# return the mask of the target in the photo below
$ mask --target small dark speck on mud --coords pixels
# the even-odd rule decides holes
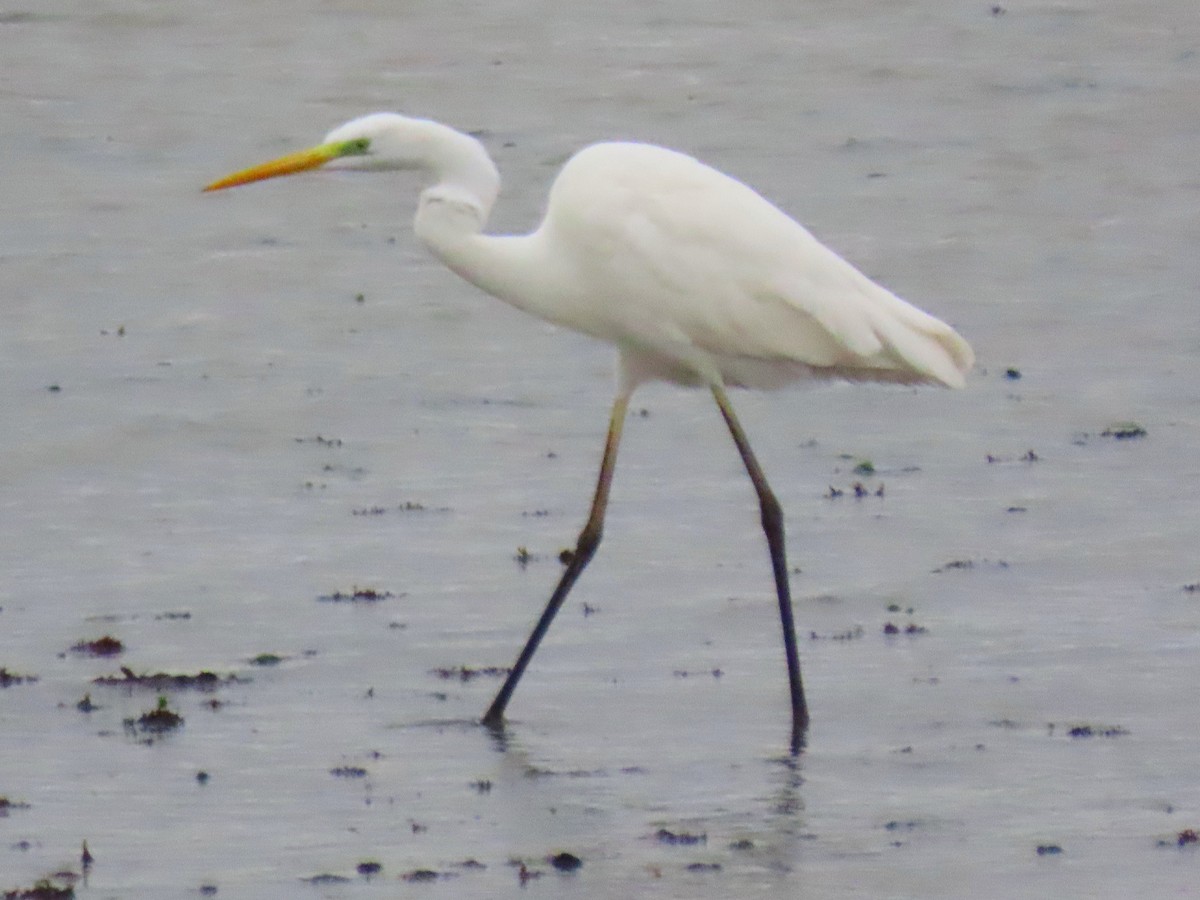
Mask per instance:
[[[729,846],[731,850],[746,852],[755,849],[754,841],[744,838],[731,842]]]
[[[47,386],[47,391],[53,393],[58,393],[62,390],[59,384],[55,383]]]
[[[1196,582],[1183,585],[1182,590],[1189,593],[1200,593],[1200,582]]]
[[[572,872],[576,871],[582,867],[583,861],[578,857],[568,852],[561,852],[548,858],[548,861],[552,867],[561,872]]]
[[[537,558],[524,546],[519,545],[513,558],[521,569],[525,569],[529,563]]]
[[[374,860],[361,862],[356,865],[356,872],[363,877],[368,878],[379,874],[382,870],[382,864]]]
[[[85,713],[90,713],[100,708],[100,707],[91,700],[90,693],[85,693],[84,697],[76,703],[76,709]]]
[[[572,550],[568,548],[562,550],[558,555],[559,562],[564,566],[569,565],[573,560],[576,553]]]
[[[689,864],[685,867],[687,871],[695,873],[714,873],[720,871],[722,867],[720,863],[707,863],[695,862]]]
[[[264,667],[275,666],[284,661],[284,657],[273,653],[262,653],[248,660],[250,665]]]
[[[196,773],[195,778],[196,782],[201,785],[205,785],[210,781],[210,776],[207,771],[201,770]]]
[[[214,884],[207,883],[200,886],[198,890],[201,896],[216,896],[218,893],[218,887]]]
[[[340,766],[329,770],[331,775],[335,777],[353,779],[365,778],[369,773],[365,768],[354,766]]]
[[[108,634],[98,639],[79,641],[70,648],[71,652],[99,657],[114,656],[123,652],[124,646],[120,640]]]
[[[472,782],[470,786],[479,794],[488,794],[492,789],[493,785],[492,781],[486,779],[483,779]]]
[[[1041,844],[1036,847],[1036,852],[1038,856],[1056,855],[1060,855],[1063,851],[1060,845],[1054,844]]]

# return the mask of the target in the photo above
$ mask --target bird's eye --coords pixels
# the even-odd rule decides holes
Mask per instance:
[[[343,147],[343,155],[366,155],[370,149],[370,139],[365,137],[346,141]]]

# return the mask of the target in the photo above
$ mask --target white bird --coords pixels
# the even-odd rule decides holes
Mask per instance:
[[[367,171],[416,170],[424,179],[414,223],[415,235],[451,270],[490,294],[540,318],[613,343],[618,349],[618,384],[591,512],[554,593],[482,722],[498,729],[511,695],[559,608],[599,545],[622,427],[631,395],[640,384],[655,379],[711,390],[756,490],[772,564],[785,646],[792,710],[792,751],[802,749],[809,720],[796,644],[786,562],[782,510],[755,457],[727,396],[726,387],[773,388],[804,378],[961,386],[975,359],[971,348],[953,329],[870,280],[751,188],[687,155],[657,146],[624,142],[595,143],[570,158],[552,185],[542,223],[527,236],[495,236],[482,233],[501,186],[497,168],[479,141],[444,124],[392,113],[377,113],[353,120],[331,131],[320,145],[228,176],[205,187],[207,192],[316,168]]]

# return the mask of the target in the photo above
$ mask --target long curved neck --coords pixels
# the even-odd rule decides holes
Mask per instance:
[[[416,235],[448,268],[488,293],[520,308],[528,309],[531,297],[538,295],[539,267],[533,265],[534,243],[531,236],[488,236],[482,232],[499,191],[500,181],[498,171],[483,146],[474,138],[439,123],[428,122],[420,166],[434,183],[421,192],[413,227]]]

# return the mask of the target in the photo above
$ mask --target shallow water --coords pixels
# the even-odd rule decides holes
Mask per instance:
[[[770,4],[500,4],[260,3],[216,13],[119,0],[99,5],[44,2],[1,13],[0,137],[7,152],[0,237],[0,667],[38,680],[0,689],[0,796],[25,804],[0,820],[0,890],[74,867],[84,838],[96,857],[81,897],[191,897],[208,884],[222,897],[363,896],[932,897],[1195,896],[1198,859],[1176,836],[1199,826],[1196,666],[1200,629],[1195,500],[1200,473],[1198,130],[1200,24],[1188,2],[987,5],[814,3],[795,13]],[[516,694],[506,743],[473,725],[498,683],[440,679],[436,669],[508,665],[544,601],[588,503],[611,391],[611,351],[508,310],[441,270],[410,238],[411,186],[402,180],[312,177],[201,197],[198,186],[229,170],[312,142],[342,119],[390,107],[481,132],[506,178],[494,229],[529,228],[557,165],[584,142],[612,136],[652,140],[692,152],[755,185],[869,273],[962,330],[981,365],[963,393],[835,386],[733,398],[787,512],[803,664],[814,721],[806,753],[787,758],[786,685],[769,573],[751,490],[705,396],[656,386],[635,397],[602,547]],[[135,672],[236,673],[244,683],[168,696],[185,727],[146,745],[121,725],[155,706],[158,694],[90,684],[125,665]],[[127,645],[115,661],[66,652],[106,633]],[[319,601],[358,587],[392,594],[374,604]],[[569,876],[544,861],[561,850],[584,860]],[[826,496],[861,479],[885,497]],[[1147,436],[1117,440],[1101,432],[1132,419]],[[418,868],[444,874],[432,885],[400,880]],[[354,872],[367,859],[384,867],[370,882]],[[544,873],[521,886],[514,860]],[[1112,734],[1070,738],[1081,724]],[[666,843],[660,829],[704,842]]]

